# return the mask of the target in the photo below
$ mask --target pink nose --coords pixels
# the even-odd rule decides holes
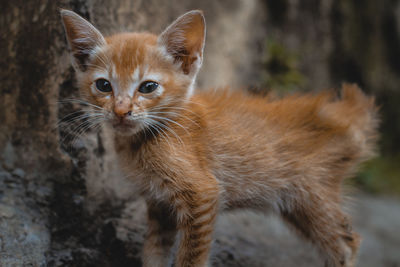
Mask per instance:
[[[125,99],[118,100],[115,104],[114,108],[114,112],[116,116],[122,118],[126,116],[131,114],[131,111],[132,105],[130,100],[125,98]]]

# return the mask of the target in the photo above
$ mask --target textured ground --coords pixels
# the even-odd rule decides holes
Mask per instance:
[[[272,216],[266,217],[250,213],[237,213],[223,216],[218,224],[216,248],[218,266],[323,266],[322,262],[315,250],[310,245],[306,244],[290,231],[277,218]],[[351,208],[354,222],[354,228],[362,235],[363,239],[357,267],[389,267],[400,266],[400,234],[398,230],[400,226],[400,200],[364,195],[358,195]],[[222,258],[227,260],[220,264]]]
[[[53,233],[60,240],[50,243],[50,232],[45,214],[47,210],[45,200],[50,193],[48,188],[35,185],[20,168],[10,171],[0,170],[0,266],[97,266],[140,266],[139,255],[145,229],[144,213],[145,209],[143,201],[135,201],[116,212],[106,212],[107,216],[86,215],[78,219],[83,221],[72,226],[66,223],[67,237],[60,239],[57,233],[66,229],[52,229]],[[233,267],[246,266],[322,266],[321,260],[313,247],[299,239],[274,216],[264,216],[250,212],[236,212],[222,215],[218,221],[213,252],[213,266],[228,266]],[[351,207],[356,229],[363,237],[358,267],[391,267],[400,266],[400,233],[398,229],[400,225],[400,200],[389,198],[358,194]],[[86,230],[89,235],[93,234],[96,238],[75,239],[79,236],[85,236]],[[92,225],[104,225],[101,231],[91,229]],[[44,199],[42,207],[31,200]],[[101,254],[109,255],[112,259],[108,259]],[[75,201],[80,202],[78,197]],[[83,230],[78,225],[83,226]]]

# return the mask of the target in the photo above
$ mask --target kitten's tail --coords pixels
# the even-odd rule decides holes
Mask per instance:
[[[378,108],[375,104],[375,98],[365,95],[357,85],[353,84],[343,84],[341,92],[341,101],[336,101],[328,105],[328,110],[331,106],[332,115],[343,121],[347,124],[352,141],[351,143],[356,146],[359,161],[363,161],[368,159],[375,155],[378,136],[377,130],[379,122],[378,113]]]

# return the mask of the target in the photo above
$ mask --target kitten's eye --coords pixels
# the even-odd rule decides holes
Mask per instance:
[[[157,89],[159,85],[158,83],[150,81],[144,81],[139,87],[138,91],[142,93],[150,93]]]
[[[101,78],[101,79],[96,80],[96,88],[100,91],[106,93],[111,92],[112,90],[111,84],[108,80],[104,79]]]

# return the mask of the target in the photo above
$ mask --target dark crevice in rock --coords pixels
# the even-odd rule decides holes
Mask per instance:
[[[289,8],[289,4],[287,0],[265,0],[264,2],[266,6],[266,9],[268,13],[268,17],[273,25],[278,26],[279,26],[283,25],[287,18],[287,13]]]
[[[385,5],[385,10],[383,16],[381,27],[382,37],[384,41],[386,58],[393,72],[400,74],[400,39],[399,35],[400,29],[397,28],[396,15],[393,10],[392,5],[398,5],[399,1],[395,0],[391,0],[389,4]]]

